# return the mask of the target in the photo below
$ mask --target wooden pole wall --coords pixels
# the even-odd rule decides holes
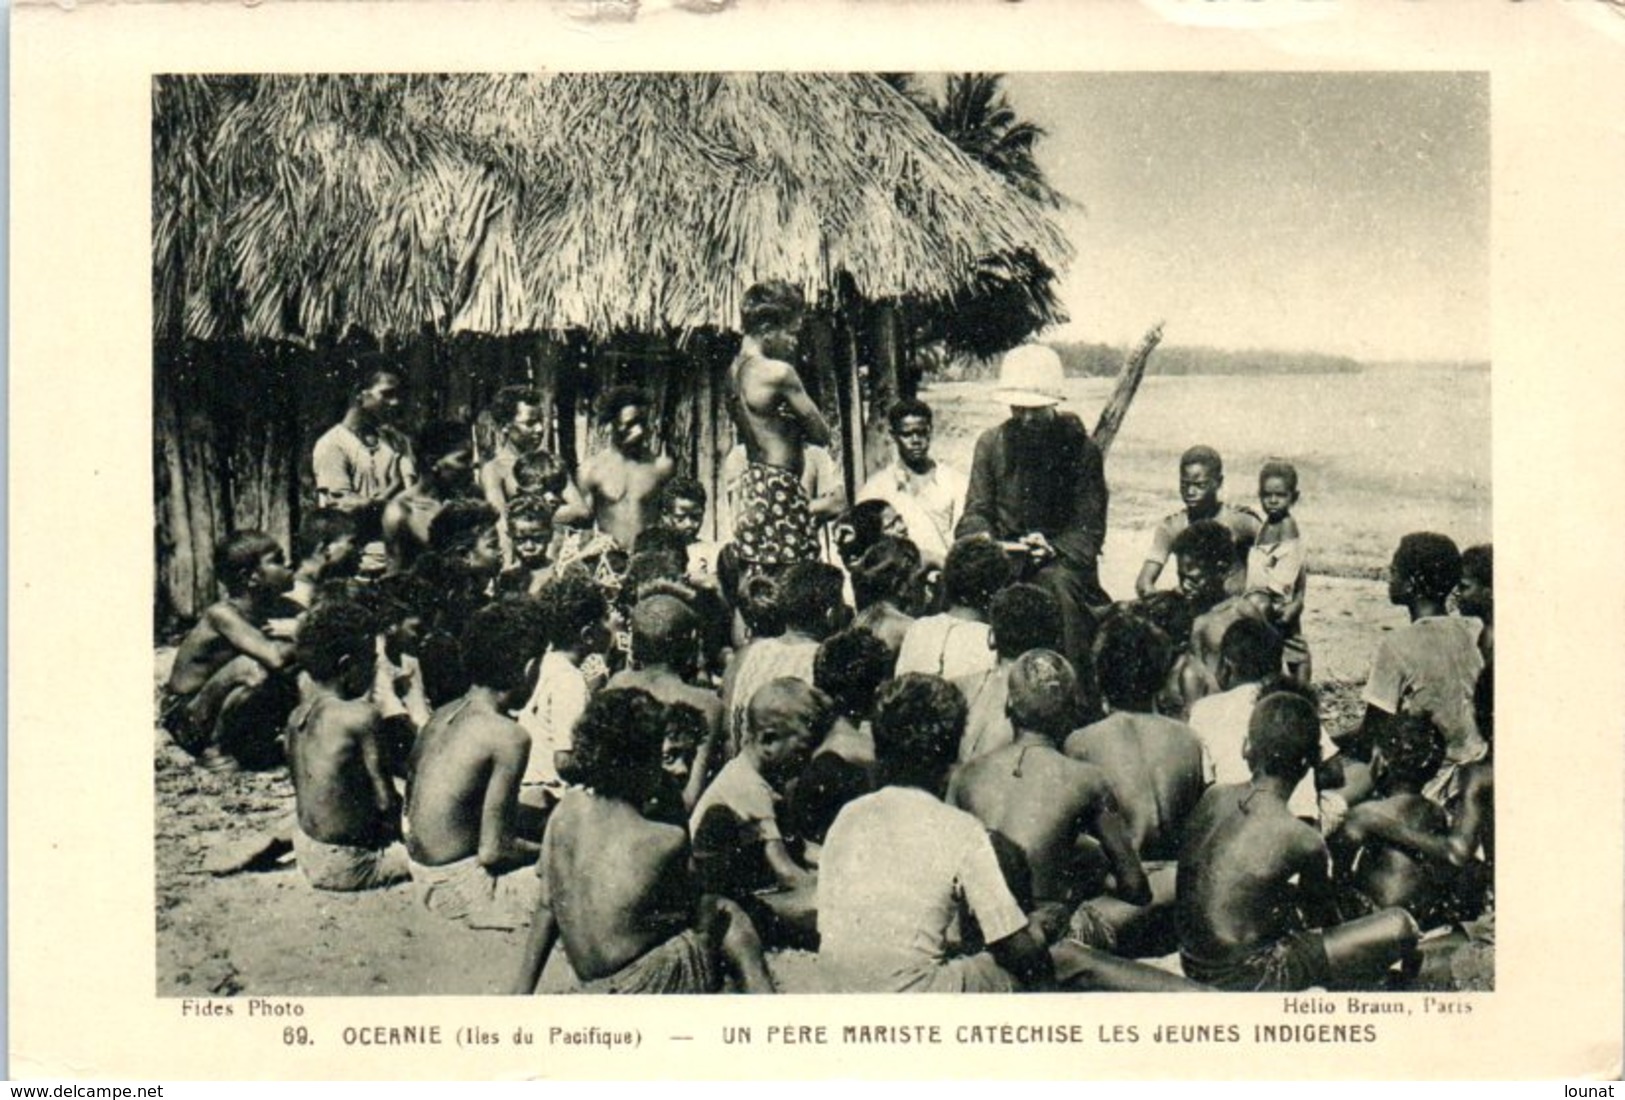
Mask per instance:
[[[216,544],[237,529],[261,528],[289,548],[303,510],[315,500],[310,456],[316,439],[341,419],[349,397],[354,345],[325,345],[315,349],[194,342],[154,343],[153,437],[157,614],[164,620],[191,620],[218,597],[211,565]],[[554,410],[552,447],[573,468],[586,453],[588,438],[577,416],[589,410],[580,363],[591,359],[592,347],[581,333],[440,339],[429,333],[385,349],[406,383],[407,421],[413,425],[440,418],[472,418],[505,383],[533,383]],[[683,470],[698,478],[710,498],[704,530],[707,538],[726,542],[731,536],[722,461],[736,441],[726,407],[727,370],[738,345],[732,334],[704,331],[654,360],[658,367],[635,379],[655,396],[658,436]],[[846,309],[822,312],[810,323],[803,360],[807,383],[835,431],[834,453],[852,495],[865,476],[865,386],[859,376],[862,318]]]
[[[890,461],[891,451],[886,415],[901,393],[899,381],[899,319],[896,306],[888,301],[873,304],[868,313],[871,356],[866,424],[864,434],[864,464],[861,474],[862,481]]]

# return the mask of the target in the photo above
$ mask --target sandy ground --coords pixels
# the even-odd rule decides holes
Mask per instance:
[[[214,848],[276,825],[292,808],[292,790],[284,771],[220,777],[201,772],[159,732],[155,744],[158,984],[161,995],[384,995],[501,993],[510,984],[523,947],[523,933],[472,931],[437,918],[416,904],[409,885],[350,897],[314,891],[290,862],[273,870],[216,879],[202,868]],[[1443,501],[1394,482],[1379,500],[1340,491],[1323,504],[1319,563],[1313,574],[1304,620],[1327,729],[1345,729],[1360,717],[1359,689],[1380,633],[1404,625],[1404,612],[1388,603],[1380,577],[1395,536],[1370,521],[1409,501],[1428,514],[1417,522],[1466,535],[1473,517],[1487,513],[1487,494]],[[1178,506],[1169,469],[1172,457],[1125,436],[1109,457],[1107,472],[1112,487],[1111,520],[1101,567],[1103,585],[1116,596],[1128,595],[1157,519]],[[986,382],[934,386],[926,396],[939,411],[937,455],[967,471],[976,434],[1002,417]],[[819,985],[812,955],[784,951],[769,960],[785,991],[817,991]],[[1175,405],[1159,423],[1153,393],[1135,410],[1159,439],[1193,413]],[[558,956],[544,978],[544,988],[566,988],[571,978]],[[1089,380],[1077,384],[1091,409],[1104,398],[1105,381]],[[161,682],[172,654],[160,651],[156,674]],[[1169,388],[1168,401],[1185,392]]]
[[[292,790],[285,771],[219,776],[201,771],[159,731],[155,736],[158,993],[183,996],[488,994],[505,992],[523,950],[523,933],[469,930],[432,915],[416,903],[409,885],[357,895],[332,894],[311,889],[291,861],[269,871],[216,878],[202,868],[211,850],[256,831],[273,829],[292,808]],[[1402,624],[1402,614],[1386,604],[1382,586],[1370,581],[1328,579],[1319,584],[1305,621],[1325,693],[1322,710],[1331,729],[1354,722],[1358,711],[1356,678],[1361,678],[1378,630]],[[820,984],[810,955],[781,952],[770,959],[778,982],[785,991],[816,992]],[[556,958],[544,981],[545,989],[567,989],[571,976]],[[172,651],[160,651],[155,676],[166,677]]]

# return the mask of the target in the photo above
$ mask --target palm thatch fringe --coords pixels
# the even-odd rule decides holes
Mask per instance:
[[[991,264],[1009,266],[1022,257],[1061,271],[1072,254],[1045,207],[957,149],[906,96],[871,74],[742,74],[162,77],[154,85],[154,324],[158,334],[308,340],[356,325],[377,334],[583,330],[594,335],[735,328],[744,289],[763,278],[785,278],[827,302],[846,284],[864,299],[948,303],[976,288]]]

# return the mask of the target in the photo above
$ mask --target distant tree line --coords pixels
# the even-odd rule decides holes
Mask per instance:
[[[1366,366],[1354,358],[1309,352],[1255,350],[1237,351],[1198,346],[1162,346],[1153,353],[1147,374],[1165,376],[1198,375],[1320,374],[1358,373]],[[1099,343],[1071,343],[1053,342],[1069,377],[1114,377],[1119,373],[1130,348]],[[927,374],[946,380],[972,380],[997,377],[998,358],[980,359],[938,354],[936,361],[926,364]]]
[[[1188,375],[1319,374],[1357,373],[1363,369],[1361,362],[1348,357],[1307,352],[1252,350],[1236,351],[1197,346],[1163,346],[1154,353],[1149,368],[1149,374],[1169,376]],[[1116,376],[1128,349],[1099,343],[1063,343],[1055,345],[1069,376]]]

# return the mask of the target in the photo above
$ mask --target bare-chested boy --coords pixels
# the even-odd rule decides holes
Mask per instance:
[[[1374,799],[1361,805],[1362,814],[1351,828],[1348,824],[1329,838],[1338,871],[1340,908],[1346,918],[1393,906],[1408,910],[1424,930],[1433,926],[1449,886],[1446,876],[1399,845],[1390,844],[1360,823],[1375,818],[1436,838],[1448,836],[1448,822],[1444,810],[1421,794],[1422,787],[1433,777],[1444,757],[1443,737],[1425,715],[1404,715],[1382,725],[1373,749],[1371,771],[1376,790]]]
[[[415,454],[419,470],[419,481],[391,499],[384,507],[382,517],[383,536],[393,572],[408,569],[430,545],[430,531],[434,518],[449,501],[468,497],[474,492],[472,435],[469,425],[459,421],[435,421],[424,426],[416,435]]]
[[[1131,841],[1144,866],[1152,898],[1143,907],[1106,896],[1090,902],[1096,926],[1107,928],[1118,953],[1138,957],[1166,955],[1178,948],[1173,909],[1178,853],[1184,826],[1208,784],[1202,746],[1195,732],[1183,722],[1154,713],[1154,701],[1172,666],[1172,646],[1164,632],[1136,614],[1108,614],[1095,640],[1094,663],[1110,714],[1070,735],[1063,747],[1068,756],[1099,766],[1108,775]]]
[[[584,994],[678,994],[719,992],[726,962],[745,992],[773,992],[755,930],[737,904],[700,893],[690,874],[686,833],[679,827],[648,819],[642,810],[664,782],[659,762],[664,707],[645,691],[608,689],[593,699],[576,730],[577,765],[583,786],[568,793],[550,820],[537,869],[543,885],[514,993],[534,993],[553,945],[560,940]]]
[[[773,568],[816,559],[819,547],[808,494],[802,480],[806,445],[828,446],[832,436],[823,415],[807,393],[793,364],[806,304],[800,290],[782,281],[754,285],[746,292],[742,310],[743,341],[738,355],[728,370],[728,408],[746,452],[747,467],[739,482],[733,540],[737,553],[746,566]]]
[[[240,751],[258,755],[264,743],[272,742],[293,703],[291,680],[275,675],[293,665],[293,614],[300,610],[284,598],[294,580],[281,547],[268,534],[250,529],[231,536],[217,547],[214,562],[216,577],[227,597],[206,609],[178,649],[160,709],[160,722],[179,746],[198,757],[200,763],[212,770],[234,771]]]
[[[1011,666],[1008,711],[1015,734],[1014,742],[971,761],[956,772],[948,794],[950,803],[975,815],[994,835],[1007,841],[1022,853],[1034,905],[1057,903],[1070,911],[1100,889],[1079,851],[1080,838],[1089,837],[1099,844],[1115,880],[1115,891],[1122,899],[1138,905],[1150,901],[1150,889],[1121,815],[1107,774],[1096,766],[1070,759],[1059,751],[1058,743],[1076,724],[1078,692],[1076,677],[1069,662],[1057,652],[1039,649],[1024,654]],[[1110,943],[1098,942],[1090,946],[1110,947]]]
[[[553,511],[540,498],[522,496],[510,502],[508,514],[508,535],[513,552],[513,566],[499,576],[497,586],[500,593],[536,596],[556,574],[549,556],[553,533],[552,520]]]
[[[722,731],[722,702],[716,693],[693,684],[700,662],[700,622],[687,603],[673,595],[653,594],[640,600],[631,614],[631,655],[633,667],[618,672],[608,681],[607,688],[632,688],[644,690],[666,705],[682,703],[697,709],[705,718],[706,736],[698,747],[694,768],[704,775],[709,775],[718,751],[718,738]]]
[[[1481,759],[1463,769],[1457,796],[1445,807],[1450,819],[1450,834],[1445,837],[1421,833],[1372,802],[1351,809],[1345,828],[1351,836],[1376,838],[1388,843],[1403,845],[1419,857],[1460,868],[1480,859],[1491,869],[1494,862],[1494,801],[1493,753],[1487,751]],[[1475,720],[1489,747],[1493,749],[1493,666],[1486,666],[1476,682],[1474,697]]]
[[[1445,807],[1450,827],[1442,832],[1420,827],[1376,803],[1364,803],[1352,809],[1343,830],[1351,840],[1367,844],[1378,843],[1396,848],[1425,863],[1435,874],[1442,873],[1454,882],[1450,904],[1459,923],[1458,930],[1445,939],[1427,944],[1423,980],[1432,980],[1429,973],[1441,967],[1450,974],[1449,987],[1461,989],[1493,989],[1495,925],[1493,893],[1495,834],[1493,749],[1494,705],[1494,665],[1486,665],[1476,682],[1473,702],[1476,725],[1491,749],[1482,758],[1461,769],[1456,795]]]
[[[397,843],[400,800],[388,776],[379,734],[380,714],[366,697],[374,676],[376,615],[358,602],[328,601],[312,611],[303,623],[297,645],[298,660],[307,678],[304,698],[288,720],[287,754],[297,802],[297,824],[291,840],[300,868],[314,887],[336,891],[358,891],[390,885],[410,878],[406,853]]]
[[[1154,698],[1171,663],[1170,646],[1157,629],[1131,616],[1113,616],[1104,621],[1094,649],[1097,673],[1111,713],[1104,719],[1070,734],[1063,747],[1067,756],[1098,766],[1108,776],[1133,847],[1142,860],[1176,860],[1183,828],[1206,787],[1201,742],[1186,723],[1152,713]]]
[[[1242,618],[1263,620],[1264,612],[1260,605],[1241,596],[1227,595],[1226,584],[1235,560],[1235,546],[1231,531],[1215,521],[1201,521],[1191,524],[1175,539],[1180,589],[1194,617],[1190,650],[1177,670],[1186,714],[1195,701],[1217,690],[1220,653],[1224,633],[1232,623]]]
[[[302,517],[294,542],[297,565],[287,598],[307,611],[314,603],[318,590],[325,582],[353,577],[359,568],[361,551],[358,541],[359,528],[354,514],[334,509],[316,509]]]
[[[1187,825],[1179,862],[1177,900],[1182,965],[1187,976],[1232,991],[1295,991],[1315,986],[1342,987],[1360,979],[1376,979],[1413,950],[1419,934],[1415,921],[1402,909],[1389,909],[1339,926],[1329,874],[1329,852],[1318,830],[1294,817],[1286,803],[1293,789],[1307,772],[1319,751],[1319,722],[1313,705],[1299,695],[1283,692],[1264,697],[1254,711],[1245,752],[1253,773],[1250,782],[1210,788]]]
[[[598,423],[608,431],[610,446],[593,453],[581,466],[578,476],[581,502],[566,505],[555,518],[555,522],[581,523],[590,515],[599,531],[611,537],[622,550],[629,552],[639,532],[660,522],[661,490],[677,471],[671,456],[656,452],[648,418],[651,399],[636,387],[619,386],[609,390],[600,403]]]
[[[515,470],[518,463],[528,456],[544,453],[547,433],[547,418],[543,399],[539,391],[529,385],[504,386],[494,397],[488,410],[480,419],[495,428],[495,438],[481,444],[479,483],[486,500],[502,519],[504,531],[508,505],[520,492]],[[511,564],[511,558],[504,533],[504,564]]]
[[[461,698],[437,711],[414,745],[403,830],[414,878],[429,909],[477,928],[517,928],[524,924],[536,902],[538,879],[524,870],[537,856],[538,846],[515,835],[520,780],[531,748],[530,737],[509,715],[528,698],[534,685],[541,634],[537,607],[527,598],[509,598],[483,608],[472,616],[461,640],[462,660],[472,686]]]

